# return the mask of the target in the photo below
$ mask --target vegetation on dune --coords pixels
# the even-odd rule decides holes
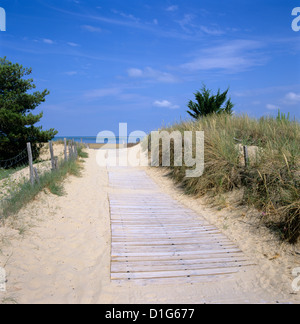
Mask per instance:
[[[269,227],[276,230],[283,239],[295,244],[300,236],[300,124],[295,121],[290,121],[288,117],[279,113],[277,118],[266,117],[258,119],[254,119],[247,116],[231,116],[227,114],[211,114],[196,120],[179,123],[163,129],[170,132],[180,131],[183,137],[184,131],[205,131],[205,172],[200,178],[186,178],[186,166],[178,167],[170,167],[170,176],[183,187],[186,193],[198,196],[210,195],[214,199],[223,194],[238,189],[243,189],[244,194],[242,203],[253,206],[261,210],[262,222]],[[247,145],[252,151],[248,168],[243,162],[243,153],[240,149],[242,145]],[[174,152],[171,146],[171,156]]]
[[[63,180],[69,175],[80,176],[81,167],[80,160],[73,159],[66,161],[62,160],[59,165],[58,169],[46,172],[39,176],[39,182],[33,185],[28,181],[24,181],[18,184],[17,188],[16,188],[9,194],[8,198],[3,201],[1,206],[0,219],[5,218],[18,212],[25,206],[35,198],[42,190],[47,189],[53,194],[59,196],[65,195],[64,194]],[[78,156],[83,158],[87,158],[88,154],[80,147],[78,151]]]
[[[196,102],[190,101],[188,105],[189,110],[187,111],[189,115],[195,119],[200,119],[198,118],[204,117],[211,114],[217,114],[226,113],[230,115],[233,113],[233,109],[234,105],[231,101],[231,99],[227,100],[227,96],[229,91],[229,89],[222,93],[219,88],[217,95],[212,95],[210,91],[204,84],[201,92],[197,91],[195,94]]]

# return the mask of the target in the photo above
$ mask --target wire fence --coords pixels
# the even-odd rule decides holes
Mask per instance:
[[[24,149],[23,151],[16,156],[10,159],[4,160],[0,160],[0,169],[7,169],[12,168],[18,165],[28,163],[28,156],[27,149]]]
[[[27,148],[11,159],[4,160],[0,160],[0,208],[2,203],[10,197],[13,193],[18,191],[22,183],[29,182],[33,185],[40,182],[40,177],[46,172],[53,171],[60,168],[61,164],[58,159],[66,161],[73,159],[77,159],[78,155],[78,143],[66,140],[65,139],[63,153],[61,147],[56,150],[53,148],[53,144],[50,140],[48,149],[44,147],[45,154],[47,155],[47,150],[49,155],[49,160],[46,156],[44,161],[34,161],[32,154],[31,143],[27,143]]]

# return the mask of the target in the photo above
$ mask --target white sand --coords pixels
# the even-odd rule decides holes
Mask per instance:
[[[258,230],[251,222],[251,217],[241,215],[246,211],[229,207],[220,212],[202,205],[202,201],[183,196],[179,189],[175,189],[173,184],[156,169],[147,169],[147,171],[166,193],[203,215],[229,237],[251,258],[259,265],[259,270],[246,278],[242,275],[234,280],[228,280],[204,283],[175,285],[171,284],[139,286],[133,283],[119,284],[110,282],[110,256],[111,236],[108,194],[111,190],[108,186],[108,177],[106,168],[100,168],[96,162],[96,151],[89,150],[89,159],[86,160],[82,178],[70,177],[65,181],[66,196],[58,197],[43,192],[14,218],[9,220],[0,229],[0,266],[5,268],[7,275],[7,293],[0,293],[0,302],[5,303],[108,303],[223,303],[250,302],[255,303],[300,302],[299,294],[294,293],[291,286],[293,280],[292,269],[300,266],[300,256],[293,251],[300,247],[292,248],[286,245],[280,245],[267,230]]]

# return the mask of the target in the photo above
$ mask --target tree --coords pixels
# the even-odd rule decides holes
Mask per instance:
[[[189,110],[187,111],[193,118],[198,119],[207,115],[214,114],[227,113],[231,115],[233,112],[233,108],[234,106],[230,98],[226,103],[227,96],[229,89],[228,89],[223,93],[221,93],[219,88],[217,95],[211,95],[211,90],[207,89],[205,85],[204,85],[201,92],[196,92],[195,95],[197,103],[190,101],[188,105]]]
[[[43,102],[45,102],[45,97],[50,94],[47,89],[42,92],[37,91],[33,92],[36,87],[33,83],[33,79],[24,78],[32,73],[32,68],[24,68],[20,65],[11,63],[5,57],[0,59],[0,160],[9,159],[17,155],[26,148],[26,143],[31,141],[34,158],[38,156],[39,151],[41,147],[40,143],[45,143],[52,139],[58,133],[53,129],[43,132],[42,126],[36,127],[34,125],[39,122],[43,116],[42,112],[36,115],[32,115],[32,111],[38,107]]]

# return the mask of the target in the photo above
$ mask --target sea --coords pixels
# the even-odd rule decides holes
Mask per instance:
[[[52,140],[55,141],[64,141],[65,137],[68,140],[73,140],[76,142],[90,144],[126,144],[133,143],[133,140],[128,137],[111,137],[99,138],[91,136],[57,136]]]

